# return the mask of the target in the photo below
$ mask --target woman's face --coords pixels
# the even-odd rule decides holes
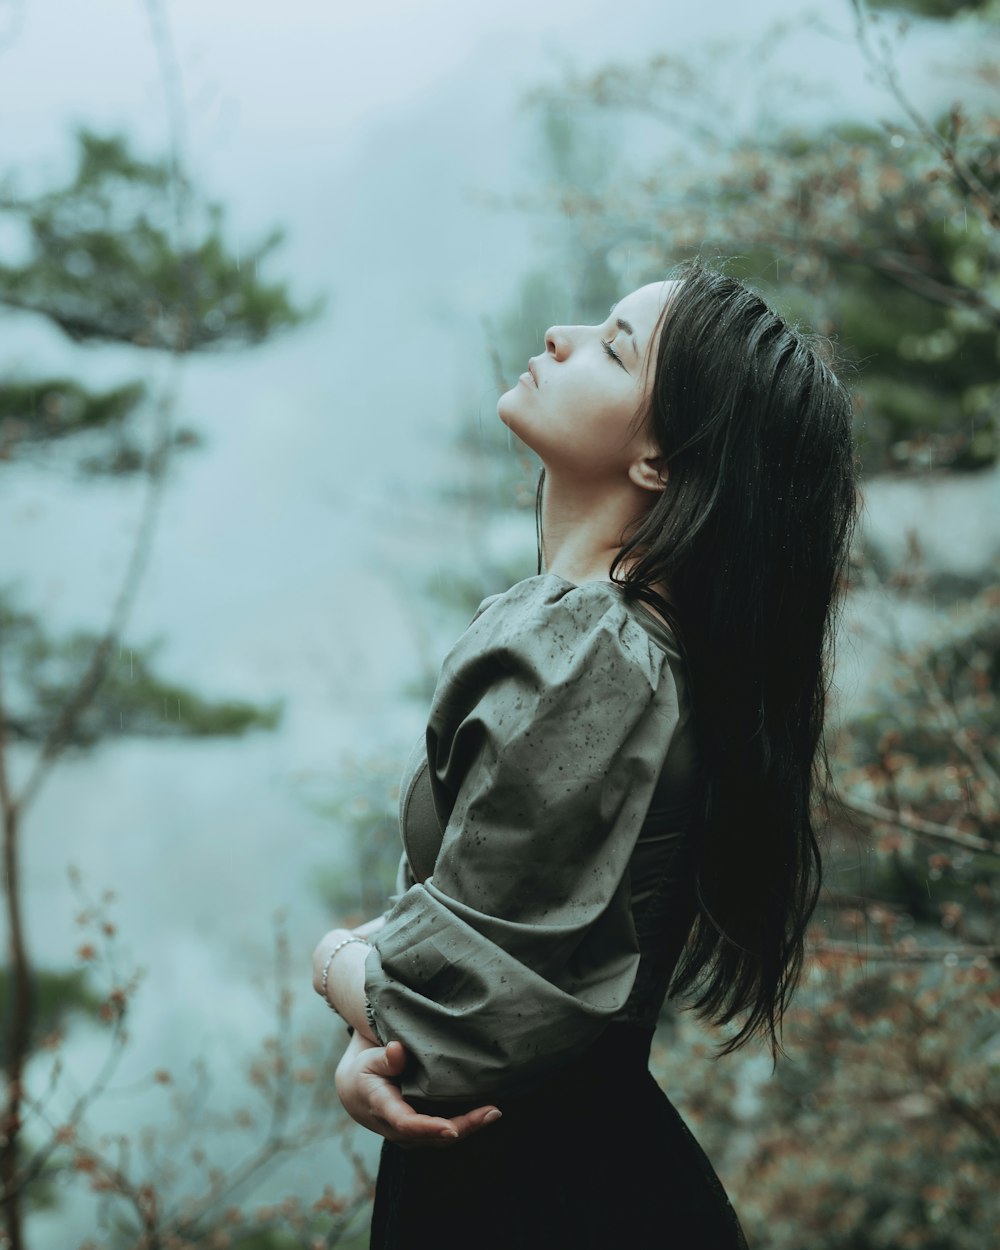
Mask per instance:
[[[636,412],[647,401],[654,374],[656,343],[650,342],[656,322],[676,283],[671,281],[657,281],[638,288],[616,303],[602,324],[590,326],[552,326],[545,335],[545,353],[532,359],[517,384],[501,396],[496,407],[501,420],[538,455],[548,470],[594,481],[611,477],[619,480],[636,458],[649,449],[646,431],[633,429]],[[648,374],[643,369],[649,356]]]

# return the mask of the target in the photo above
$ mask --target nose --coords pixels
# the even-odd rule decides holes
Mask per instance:
[[[562,359],[569,351],[569,338],[566,327],[558,326],[552,326],[545,333],[545,348],[558,359]]]

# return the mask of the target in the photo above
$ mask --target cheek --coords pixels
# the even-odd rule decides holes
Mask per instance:
[[[610,455],[622,450],[630,441],[631,407],[592,394],[582,397],[577,412],[574,428],[581,439],[596,447],[606,448]]]

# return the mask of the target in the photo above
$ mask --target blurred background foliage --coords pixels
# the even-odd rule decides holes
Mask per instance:
[[[770,1250],[989,1250],[1000,1227],[1000,743],[1000,585],[996,561],[973,576],[926,568],[915,536],[901,565],[863,534],[854,558],[852,591],[878,595],[890,618],[913,603],[935,606],[934,637],[916,648],[897,638],[871,707],[831,727],[828,744],[836,787],[824,800],[826,885],[810,934],[808,967],[785,1029],[786,1052],[773,1075],[759,1052],[711,1062],[717,1037],[671,1001],[664,1008],[653,1056],[655,1072],[716,1162],[753,1245]],[[513,202],[556,223],[546,243],[565,261],[524,277],[518,302],[485,328],[498,379],[514,376],[569,307],[579,322],[602,320],[611,301],[693,251],[719,258],[788,316],[823,333],[855,396],[857,444],[865,478],[995,472],[1000,445],[1000,72],[991,58],[969,68],[968,97],[940,116],[924,119],[897,82],[886,28],[857,6],[858,36],[907,121],[878,126],[834,125],[819,133],[785,127],[753,137],[715,125],[725,101],[696,97],[705,79],[686,58],[664,53],[537,89],[524,102],[537,113],[551,174],[545,192]],[[476,492],[456,493],[468,519],[489,531],[499,504],[531,513],[535,466],[523,447],[504,457],[508,433],[470,430],[458,448],[475,459]],[[690,136],[692,121],[674,114],[686,92],[715,171],[682,156],[653,159],[623,175],[602,159],[594,126],[643,112]],[[457,575],[447,593],[460,631],[482,597],[515,579],[494,561]],[[367,897],[390,891],[397,860],[394,817],[379,813],[380,883]],[[946,21],[991,6],[919,3],[908,9]],[[360,849],[372,836],[368,817],[353,822]],[[998,538],[995,510],[982,524]]]
[[[20,1250],[26,1243],[25,1216],[58,1207],[69,1176],[103,1196],[113,1245],[134,1246],[146,1236],[154,1209],[161,1237],[190,1219],[192,1229],[216,1222],[221,1171],[200,1152],[209,1172],[208,1218],[178,1215],[192,1207],[167,1198],[179,1177],[163,1158],[152,1164],[152,1129],[141,1132],[148,1179],[132,1179],[127,1140],[83,1132],[87,1110],[99,1101],[129,1039],[124,1023],[140,978],[125,975],[114,952],[115,926],[104,913],[108,898],[81,911],[77,922],[95,936],[78,947],[75,968],[36,966],[27,947],[21,917],[26,887],[19,865],[27,812],[61,755],[90,753],[109,740],[142,737],[231,737],[279,726],[284,704],[207,698],[180,681],[158,674],[154,660],[163,643],[127,644],[122,632],[144,568],[169,452],[199,446],[194,430],[171,430],[172,392],[168,387],[154,401],[144,378],[95,392],[72,376],[29,375],[0,379],[0,477],[28,463],[34,470],[91,479],[105,491],[138,474],[147,479],[146,507],[106,630],[56,634],[43,614],[21,604],[22,585],[0,586],[0,769],[7,960],[0,972],[0,1059],[6,1078],[0,1137],[0,1244]],[[0,263],[0,309],[45,320],[76,345],[114,344],[169,352],[175,361],[196,352],[253,347],[316,316],[320,302],[299,309],[282,282],[264,283],[257,268],[282,241],[279,229],[240,256],[226,243],[222,207],[202,200],[169,161],[140,161],[123,136],[76,131],[76,172],[67,185],[26,196],[17,193],[11,170],[0,181],[0,221],[21,244],[18,263]],[[108,1052],[89,1083],[80,1085],[67,1120],[54,1125],[46,1106],[57,1084],[67,1085],[61,1050],[74,1019],[103,1028]],[[274,1111],[269,1136],[241,1167],[251,1175],[282,1151],[299,1073],[293,1074],[281,1048],[264,1046]],[[289,1212],[257,1222],[239,1244],[263,1247],[289,1244]],[[34,747],[34,768],[15,794],[7,754],[14,745]],[[349,1227],[357,1198],[317,1211],[323,1234]],[[50,1087],[39,1101],[29,1092],[24,1073],[39,1062],[50,1064]],[[178,1112],[188,1150],[199,1125],[188,1107]],[[246,1138],[255,1121],[241,1110],[233,1127]],[[141,423],[152,414],[154,439]],[[171,1083],[162,1071],[151,1083]]]
[[[76,133],[76,170],[67,185],[29,195],[19,194],[12,171],[0,178],[0,219],[9,237],[20,238],[20,263],[0,263],[0,307],[45,318],[76,344],[117,343],[184,354],[250,347],[307,322],[321,312],[322,300],[297,308],[284,284],[262,282],[258,269],[282,242],[280,228],[239,254],[226,240],[224,208],[199,196],[168,160],[150,161],[137,158],[124,135],[101,135],[81,126]],[[72,445],[79,473],[129,475],[146,468],[133,428],[148,390],[143,380],[94,393],[72,377],[5,377],[0,383],[0,461],[15,462],[24,456]],[[175,450],[197,445],[197,433],[183,428],[172,435]]]
[[[785,1029],[786,1053],[773,1074],[761,1051],[712,1060],[718,1038],[672,1002],[665,1005],[653,1053],[654,1071],[717,1165],[753,1245],[764,1250],[990,1250],[1000,1223],[1000,775],[1000,581],[996,564],[958,579],[926,567],[914,540],[902,565],[864,535],[855,554],[851,595],[878,594],[890,617],[911,605],[936,605],[934,636],[916,648],[899,635],[872,706],[832,725],[828,743],[836,788],[824,798],[826,885],[810,934],[810,961]],[[855,393],[859,455],[868,480],[995,473],[1000,447],[1000,71],[994,58],[969,64],[966,97],[939,116],[924,118],[898,85],[886,29],[857,3],[857,36],[902,119],[884,124],[737,130],[692,54],[658,53],[537,88],[523,102],[536,115],[548,185],[542,195],[497,204],[499,211],[531,211],[550,223],[545,268],[526,270],[516,301],[484,322],[484,360],[501,390],[537,352],[549,323],[603,319],[610,302],[692,252],[721,257],[785,313],[828,336]],[[237,265],[217,205],[199,212],[201,238],[179,246],[164,195],[177,171],[133,157],[124,138],[80,132],[78,170],[70,184],[28,200],[3,183],[0,208],[25,225],[25,256],[0,268],[0,304],[45,314],[71,338],[187,352],[251,345],[303,322],[319,307],[297,308],[282,284],[261,285],[247,256]],[[530,558],[536,464],[500,424],[468,420],[456,432],[453,483],[437,502],[471,540],[450,577],[425,580],[423,592],[435,632],[456,636],[484,597],[535,571]],[[6,379],[0,387],[0,459],[11,463],[70,447],[82,473],[110,475],[157,471],[127,431],[147,399],[143,382],[95,393],[66,377]],[[330,872],[315,888],[338,921],[353,923],[381,912],[394,888],[399,851],[396,810],[399,759],[391,754],[346,761],[318,810],[352,845],[356,873]],[[76,715],[62,737],[80,749],[117,733],[235,733],[276,724],[280,709],[208,703],[152,672],[152,650],[129,649],[130,690],[110,664],[100,675],[120,723]],[[44,744],[97,639],[56,639],[4,598],[4,660],[20,699],[4,710],[7,734]],[[633,167],[608,159],[602,126],[637,114],[662,126],[662,144]],[[99,1003],[78,973],[37,972],[37,1020],[55,1028],[54,1002],[87,1013]],[[914,0],[877,9],[969,24],[995,34],[995,4]],[[301,1244],[278,1216],[263,1230],[220,1215],[199,1230],[246,1249]],[[405,693],[425,705],[436,675],[429,667]],[[178,430],[172,445],[197,448],[197,433]],[[262,261],[281,239],[275,231],[252,254]],[[136,1245],[125,1222],[115,1245]],[[330,1246],[347,1231],[325,1231]],[[178,698],[188,714],[171,719]]]

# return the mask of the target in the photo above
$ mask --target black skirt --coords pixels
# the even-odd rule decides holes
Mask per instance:
[[[582,1058],[564,1066],[556,1076],[527,1096],[489,1099],[502,1109],[503,1119],[448,1147],[403,1149],[388,1141],[383,1142],[373,1212],[370,1250],[599,1250],[746,1250],[745,1238],[721,1182],[692,1134],[647,1069],[652,1030],[614,1023]],[[414,1109],[431,1114],[453,1115],[464,1109],[413,1099]]]

